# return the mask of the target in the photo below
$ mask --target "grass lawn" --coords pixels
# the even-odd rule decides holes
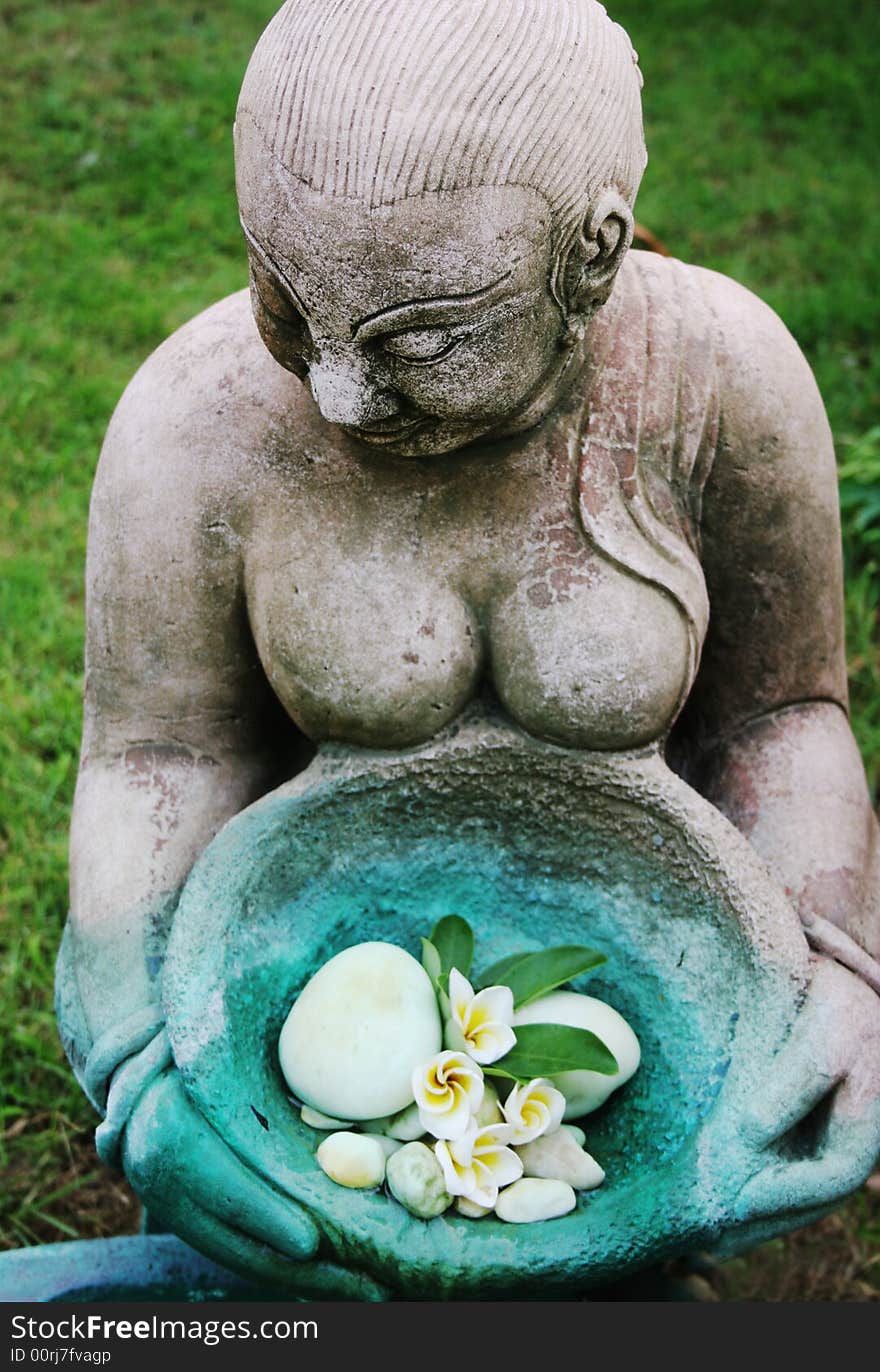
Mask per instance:
[[[138,1213],[125,1185],[101,1169],[91,1151],[92,1112],[76,1087],[56,1040],[51,998],[53,962],[66,907],[66,840],[79,737],[83,609],[82,582],[88,496],[102,432],[127,378],[163,337],[210,302],[246,283],[233,188],[230,132],[237,90],[247,57],[277,0],[157,0],[10,0],[0,6],[0,58],[6,129],[0,152],[3,282],[0,288],[0,470],[0,771],[4,779],[0,852],[0,974],[5,991],[0,1018],[0,1246],[131,1231]],[[642,54],[650,164],[637,213],[677,256],[732,274],[767,299],[796,335],[817,373],[839,449],[848,577],[847,616],[854,723],[875,795],[880,777],[880,351],[876,346],[880,285],[880,210],[876,166],[880,129],[875,91],[880,9],[870,0],[687,0],[608,0]],[[729,1298],[880,1299],[880,1199],[867,1189],[832,1219],[726,1267],[723,1288]]]

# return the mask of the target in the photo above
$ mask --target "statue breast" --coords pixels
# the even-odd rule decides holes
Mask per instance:
[[[678,605],[664,592],[593,555],[573,578],[557,575],[551,598],[544,601],[546,582],[524,578],[492,611],[489,633],[495,688],[510,714],[530,734],[580,749],[628,749],[653,741],[668,731],[689,683],[689,648],[687,627]]]
[[[632,748],[661,736],[672,722],[688,672],[688,633],[678,606],[663,592],[586,554],[583,567],[549,583],[542,567],[531,567],[511,584],[509,569],[500,568],[501,592],[486,601],[404,559],[377,567],[370,558],[332,557],[334,577],[322,555],[261,568],[252,575],[251,618],[260,658],[275,692],[299,727],[314,740],[333,738],[380,748],[422,743],[457,716],[486,679],[516,722],[532,735],[579,748]]]
[[[542,430],[515,453],[470,458],[427,488],[403,477],[386,490],[381,475],[361,466],[330,487],[304,470],[292,484],[296,498],[268,500],[254,527],[247,559],[247,602],[256,648],[274,691],[298,726],[313,740],[337,739],[374,748],[421,744],[456,717],[486,684],[516,721],[533,735],[576,748],[625,749],[648,743],[666,733],[690,684],[691,659],[688,624],[679,604],[665,589],[621,566],[594,545],[580,521],[573,492],[579,474],[576,442],[552,443]]]

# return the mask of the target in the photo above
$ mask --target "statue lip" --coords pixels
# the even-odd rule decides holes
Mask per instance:
[[[371,444],[390,444],[402,437],[411,433],[428,422],[425,418],[408,418],[388,421],[374,427],[364,427],[348,425],[341,426],[347,434],[361,441]]]

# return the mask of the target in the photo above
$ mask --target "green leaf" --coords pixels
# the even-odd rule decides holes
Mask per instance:
[[[442,968],[441,958],[434,944],[430,940],[421,937],[422,951],[421,964],[435,986],[438,986]]]
[[[523,1007],[550,991],[599,966],[607,961],[606,955],[594,949],[581,945],[565,945],[538,952],[506,958],[495,964],[486,975],[486,984],[503,984],[511,989],[516,1007]],[[499,978],[488,982],[489,977]]]
[[[483,1069],[485,1073],[509,1077],[520,1082],[526,1082],[538,1077],[551,1077],[563,1072],[586,1070],[612,1075],[619,1070],[617,1060],[604,1043],[589,1030],[567,1026],[548,1024],[515,1025],[517,1043],[504,1057]]]
[[[522,961],[534,955],[520,952],[505,957],[490,966],[480,980],[481,988],[496,985],[508,985],[506,978],[512,968]]]
[[[439,955],[441,964],[440,980],[444,986],[448,983],[449,973],[454,966],[463,976],[468,977],[473,958],[474,938],[473,931],[467,921],[457,915],[451,915],[439,920],[432,933],[430,941]]]

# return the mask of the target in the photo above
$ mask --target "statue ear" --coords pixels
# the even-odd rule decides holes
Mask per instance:
[[[564,268],[564,295],[568,316],[573,323],[578,317],[589,317],[608,298],[617,272],[633,238],[634,222],[632,210],[617,190],[606,190],[601,193],[572,242]]]

